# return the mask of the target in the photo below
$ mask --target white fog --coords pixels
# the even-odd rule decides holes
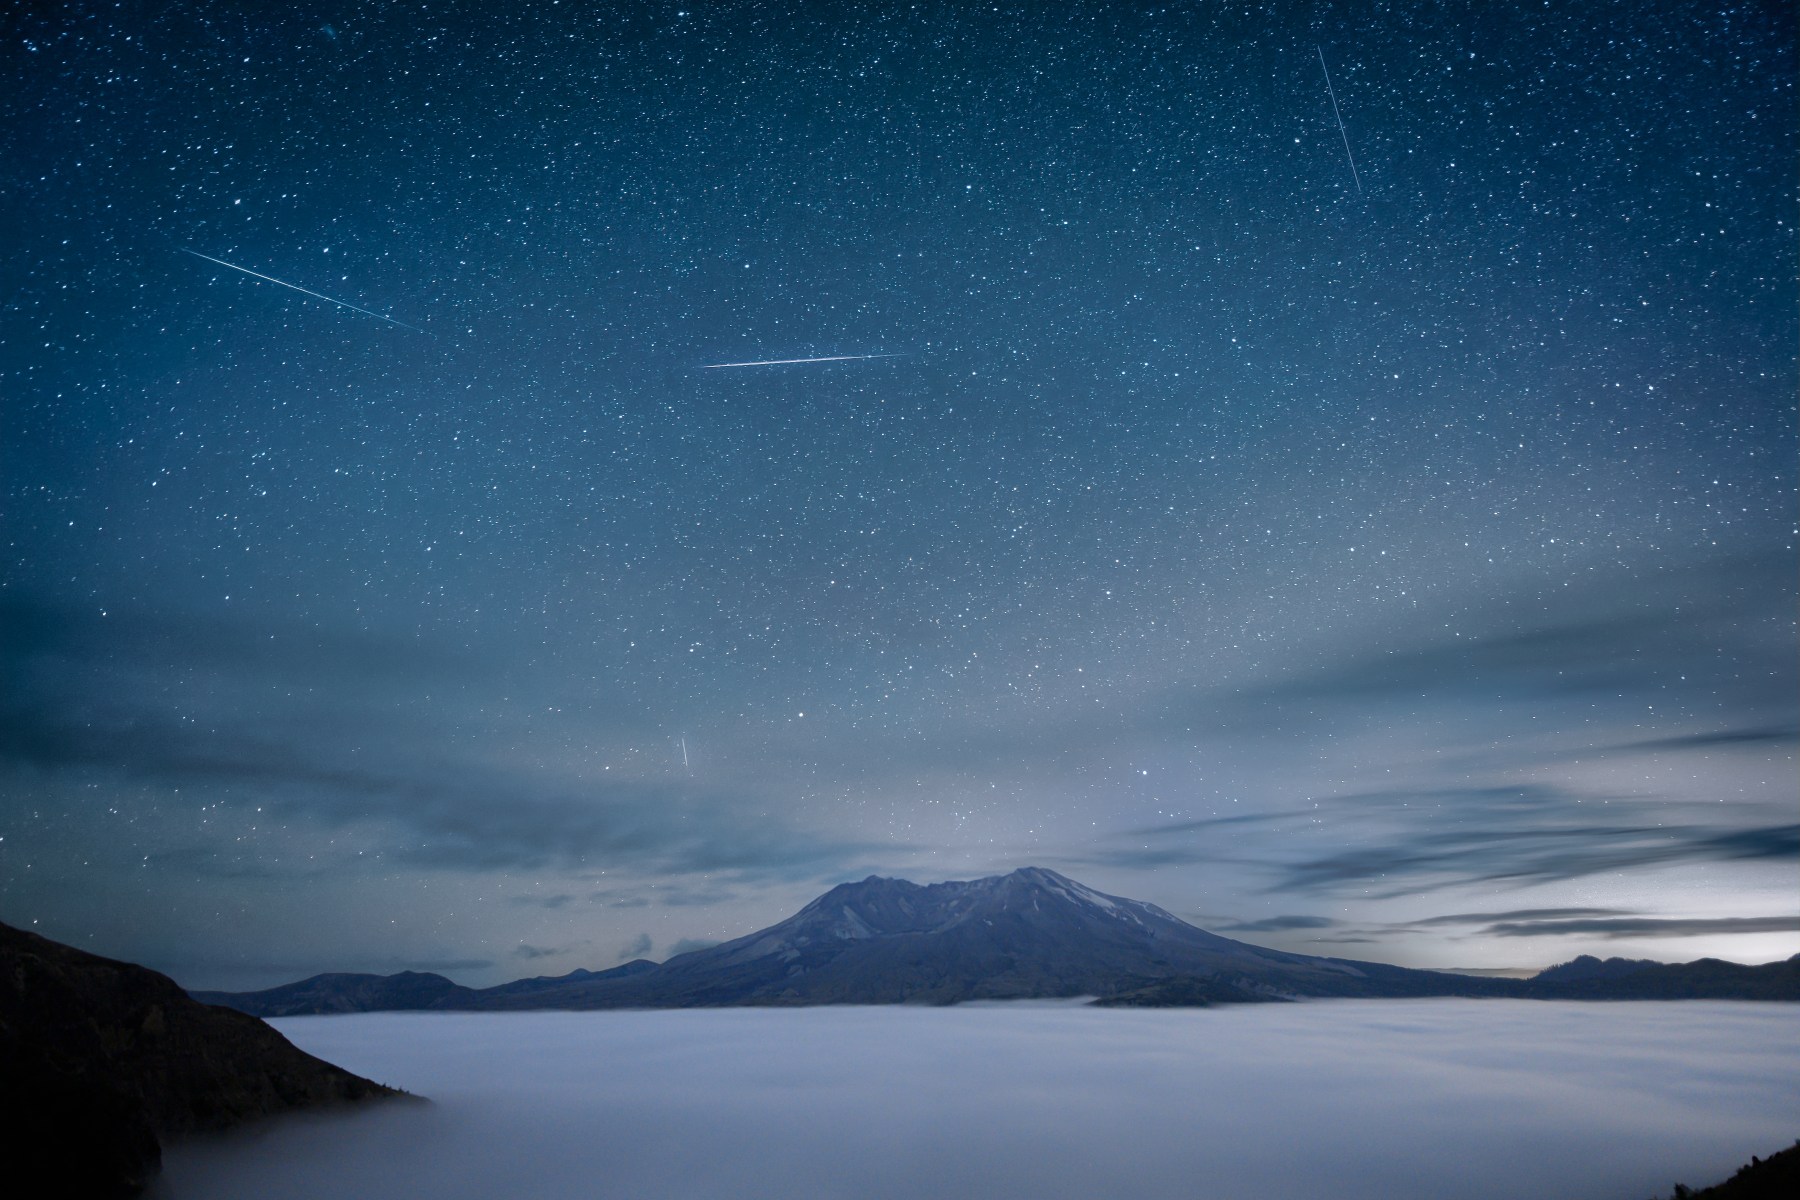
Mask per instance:
[[[1198,1010],[1121,1011],[1058,1005],[502,1014],[376,1014],[274,1021],[300,1047],[356,1072],[428,1096],[433,1103],[282,1123],[214,1143],[173,1148],[158,1195],[173,1199],[363,1197],[489,1200],[499,1196],[675,1198],[1096,1198],[1242,1200],[1551,1197],[1635,1200],[1721,1179],[1744,1160],[1791,1144],[1800,1107],[1800,1008],[1746,1003],[1590,1004],[1441,1000],[1327,1002]]]

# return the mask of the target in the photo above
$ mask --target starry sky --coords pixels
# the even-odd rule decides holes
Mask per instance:
[[[0,416],[0,918],[209,987],[263,987],[322,970],[437,969],[471,985],[668,954],[771,924],[833,883],[877,872],[933,882],[1040,864],[1261,945],[1426,966],[1538,967],[1583,953],[1768,961],[1800,950],[1796,773],[1796,26],[1788,4],[521,3],[252,5],[126,2],[12,5],[0,19]]]

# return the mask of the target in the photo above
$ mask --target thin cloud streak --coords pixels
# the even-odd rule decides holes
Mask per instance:
[[[1610,939],[1665,938],[1800,931],[1800,916],[1740,918],[1634,918],[1520,921],[1496,923],[1481,932],[1496,937],[1527,937],[1583,935]]]
[[[1142,868],[1224,862],[1255,867],[1272,877],[1266,888],[1269,893],[1331,895],[1347,889],[1387,899],[1479,883],[1552,883],[1612,872],[1685,863],[1800,859],[1800,824],[1729,825],[1666,821],[1668,803],[1650,797],[1598,796],[1546,784],[1373,791],[1327,797],[1318,808],[1182,822],[1135,830],[1066,858],[1073,863]],[[1364,844],[1309,855],[1308,841],[1358,839]],[[1257,840],[1249,846],[1212,835],[1235,828],[1251,830]]]

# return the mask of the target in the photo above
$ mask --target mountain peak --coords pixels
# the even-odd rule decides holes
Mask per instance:
[[[1015,878],[1045,885],[1060,886],[1079,886],[1067,877],[1051,869],[1035,866],[1025,866],[1014,870],[1002,878]]]

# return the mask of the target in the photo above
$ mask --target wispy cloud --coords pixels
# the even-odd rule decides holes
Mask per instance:
[[[563,908],[574,898],[567,893],[556,893],[547,895],[516,895],[507,898],[507,903],[523,907],[539,907],[551,910]]]
[[[1479,925],[1503,921],[1519,921],[1628,916],[1631,910],[1587,907],[1561,907],[1557,908],[1532,908],[1501,911],[1447,914],[1405,923],[1402,928],[1422,928],[1438,926]]]
[[[1527,937],[1577,935],[1597,936],[1609,939],[1636,938],[1674,938],[1726,934],[1750,934],[1800,931],[1800,916],[1740,918],[1628,918],[1512,921],[1493,924],[1482,930],[1485,934],[1502,937]]]
[[[474,871],[629,864],[648,870],[803,877],[837,868],[866,852],[862,844],[793,827],[747,782],[724,788],[675,778],[569,781],[551,774],[484,757],[456,725],[453,707],[427,726],[414,728],[406,705],[394,703],[392,692],[441,678],[445,662],[409,642],[390,647],[361,635],[341,644],[315,634],[252,638],[152,616],[118,616],[102,637],[97,616],[8,599],[4,671],[12,686],[0,718],[0,769],[164,785],[204,800],[254,804],[284,819],[360,827],[387,862]],[[357,681],[366,677],[381,681],[366,692]],[[220,870],[242,869],[221,858]]]
[[[1369,791],[1328,797],[1318,808],[1176,823],[1132,831],[1075,856],[1080,861],[1110,866],[1153,866],[1228,862],[1254,866],[1270,876],[1269,892],[1327,894],[1351,887],[1387,898],[1473,883],[1546,883],[1667,864],[1800,858],[1800,823],[1739,826],[1667,821],[1669,805],[1647,797],[1599,796],[1544,784]],[[1213,836],[1233,828],[1260,830],[1254,845]],[[1340,843],[1325,852],[1308,851],[1325,841]]]
[[[1793,589],[1777,572],[1782,565],[1759,561],[1735,560],[1643,580],[1627,595],[1610,588],[1572,594],[1558,601],[1562,615],[1522,626],[1504,607],[1471,616],[1468,629],[1388,646],[1355,648],[1335,663],[1241,690],[1230,698],[1195,695],[1208,710],[1234,709],[1240,720],[1255,721],[1272,706],[1281,709],[1282,727],[1291,732],[1308,713],[1319,719],[1348,716],[1352,707],[1366,719],[1381,719],[1384,706],[1395,702],[1417,712],[1421,703],[1470,705],[1489,710],[1523,702],[1554,705],[1582,699],[1604,711],[1615,706],[1643,711],[1637,699],[1679,682],[1706,684],[1733,717],[1759,712],[1766,716],[1758,732],[1773,740],[1795,725],[1790,625],[1783,625],[1777,606]]]
[[[708,949],[721,943],[716,939],[700,938],[684,938],[676,941],[669,948],[669,957],[675,956],[700,950]]]
[[[1684,751],[1768,745],[1789,745],[1800,742],[1800,729],[1790,725],[1766,726],[1721,729],[1621,743],[1612,749],[1620,751]]]
[[[1334,919],[1320,916],[1302,915],[1282,915],[1257,920],[1210,924],[1210,928],[1218,932],[1278,932],[1332,928],[1340,923]]]
[[[1786,859],[1800,857],[1800,824],[1725,831],[1702,826],[1624,825],[1598,822],[1553,829],[1491,827],[1420,833],[1404,841],[1326,854],[1281,866],[1271,891],[1329,892],[1347,884],[1374,885],[1378,895],[1392,897],[1470,883],[1547,883],[1646,867],[1683,863]]]

